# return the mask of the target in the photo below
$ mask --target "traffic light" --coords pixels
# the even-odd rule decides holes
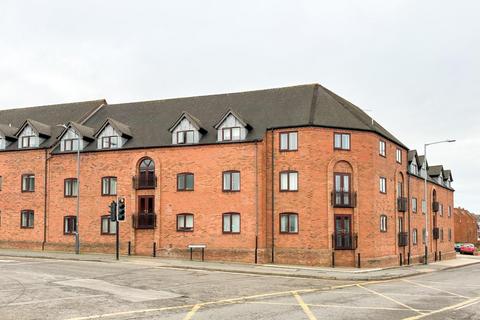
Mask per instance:
[[[117,205],[115,201],[112,201],[109,207],[110,209],[110,219],[112,222],[116,221],[117,217],[116,215],[117,213]]]
[[[118,201],[118,221],[124,221],[125,219],[125,198],[120,198]]]

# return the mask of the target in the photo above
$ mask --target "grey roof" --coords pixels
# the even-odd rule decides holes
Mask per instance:
[[[12,126],[1,124],[0,125],[0,133],[8,139],[13,140],[11,139],[16,139],[15,134],[18,130],[18,128]]]
[[[72,121],[81,123],[87,119],[91,113],[103,104],[107,104],[105,100],[90,101],[50,105],[34,107],[12,109],[0,110],[0,124],[3,127],[11,125],[20,128],[28,119],[46,135],[48,127],[50,127],[49,138],[39,147],[46,148],[51,147],[56,141],[57,136],[61,133],[63,129],[55,126],[58,124],[66,124]],[[5,150],[17,150],[17,144],[13,143]]]
[[[441,165],[437,165],[433,166],[429,166],[428,169],[428,175],[432,177],[435,177],[440,175],[443,171],[443,166]]]
[[[129,126],[118,121],[110,118],[107,118],[105,122],[98,128],[94,135],[96,138],[102,132],[107,125],[111,125],[116,131],[120,133],[123,137],[129,138],[133,137]]]
[[[423,155],[419,155],[418,158],[419,164],[418,162],[420,168],[421,167],[422,167],[425,160],[425,156]],[[426,161],[427,167],[428,169],[428,160]]]
[[[408,153],[408,163],[412,162],[415,157],[416,160],[418,165],[419,159],[418,154],[416,150],[409,150]]]
[[[48,138],[51,136],[51,126],[48,125],[31,119],[27,119],[18,130],[16,134],[14,134],[18,137],[27,125],[33,128],[40,136]]]
[[[452,170],[444,170],[444,180],[450,179],[450,181],[453,181],[453,177],[451,171]]]
[[[206,129],[199,144],[217,143],[215,126],[226,110],[231,109],[248,118],[250,127],[246,140],[253,141],[263,139],[266,130],[272,128],[311,126],[320,126],[344,129],[354,129],[375,132],[405,148],[408,148],[395,137],[376,122],[372,123],[371,118],[360,109],[332,92],[317,84],[311,84],[290,87],[244,92],[151,101],[106,105],[84,124],[93,128],[99,128],[107,118],[111,118],[130,126],[132,138],[125,144],[123,148],[139,148],[144,147],[171,146],[171,134],[169,130],[185,115],[191,118],[200,127]],[[91,143],[84,151],[94,150],[95,146]]]

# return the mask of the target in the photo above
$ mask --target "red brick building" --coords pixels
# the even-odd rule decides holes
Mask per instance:
[[[352,266],[379,266],[422,261],[424,253],[425,213],[428,218],[428,243],[429,259],[453,257],[453,194],[451,173],[440,166],[422,165],[424,160],[357,107],[320,85],[305,85],[292,87],[228,94],[121,104],[109,104],[99,101],[0,111],[0,246],[55,250],[73,250],[77,223],[83,251],[113,252],[115,240],[115,225],[108,220],[108,205],[119,196],[126,197],[127,219],[121,223],[120,235],[122,252],[126,252],[129,244],[133,254],[152,254],[154,242],[157,256],[188,257],[187,245],[206,244],[205,258],[212,260],[331,266],[334,258],[335,265]],[[428,179],[428,198],[422,210],[424,176]],[[78,148],[80,151],[80,180],[76,181]],[[79,220],[75,219],[79,199]]]
[[[454,216],[455,242],[467,243],[471,243],[476,244],[478,241],[478,221],[476,215],[461,207],[456,207],[458,208],[454,208]]]

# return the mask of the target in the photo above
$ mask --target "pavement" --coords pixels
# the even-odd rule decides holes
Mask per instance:
[[[407,277],[465,266],[480,263],[480,256],[457,255],[456,259],[445,260],[431,263],[427,265],[419,264],[399,267],[377,268],[354,268],[338,267],[334,268],[324,267],[306,267],[290,265],[268,264],[251,264],[237,263],[207,262],[196,261],[146,257],[138,256],[121,256],[119,263],[128,263],[151,266],[198,270],[231,272],[264,275],[270,275],[294,277],[318,279],[343,280],[368,281],[373,280],[386,280]],[[115,257],[111,254],[78,254],[63,252],[35,251],[4,249],[0,249],[0,256],[53,259],[62,260],[73,260],[99,262],[115,262]]]
[[[178,265],[178,261],[167,261],[163,259],[122,257],[121,262],[115,262],[110,255],[71,255],[43,253],[43,257],[25,257],[26,252],[6,252],[2,250],[0,258],[0,320],[31,320],[35,319],[70,320],[111,319],[119,320],[138,319],[197,320],[236,319],[256,320],[267,319],[368,319],[480,319],[480,264],[455,264],[436,269],[438,265],[428,267],[436,270],[402,278],[364,281],[360,280],[338,280],[300,276],[302,272],[313,272],[312,268],[296,272],[294,268],[265,266],[270,274],[246,273],[243,265],[224,264],[234,270],[241,268],[242,272],[228,271],[225,267],[220,271],[195,268],[187,261],[185,268]],[[478,262],[477,257],[462,257],[456,261],[467,260]],[[203,263],[209,267],[218,268],[215,263]],[[279,269],[288,275],[274,274]],[[346,274],[354,270],[342,270]]]

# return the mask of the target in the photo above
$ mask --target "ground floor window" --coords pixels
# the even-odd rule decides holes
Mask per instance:
[[[422,230],[422,241],[424,245],[426,242],[426,231],[424,227]]]
[[[32,210],[22,210],[21,213],[21,228],[33,228],[34,224],[34,211]]]
[[[387,232],[387,216],[385,215],[381,215],[380,218],[380,231],[383,232]]]
[[[224,213],[223,216],[223,233],[240,233],[240,214],[238,213]]]
[[[450,227],[448,230],[448,241],[450,242],[452,238],[452,233]]]
[[[418,233],[416,228],[414,228],[412,234],[412,239],[413,245],[417,245],[418,241]]]
[[[298,233],[298,214],[294,213],[284,213],[280,214],[280,233]]]
[[[64,234],[72,234],[76,233],[77,229],[76,222],[76,216],[65,216],[64,219]]]
[[[194,218],[193,214],[180,214],[178,215],[177,216],[177,231],[193,231],[194,219]]]
[[[335,244],[335,249],[351,249],[352,247],[353,241],[351,229],[351,215],[340,215],[336,214],[335,217],[335,231],[334,238]]]
[[[111,222],[110,215],[105,215],[101,217],[101,233],[104,234],[116,234],[116,222],[112,221]]]

